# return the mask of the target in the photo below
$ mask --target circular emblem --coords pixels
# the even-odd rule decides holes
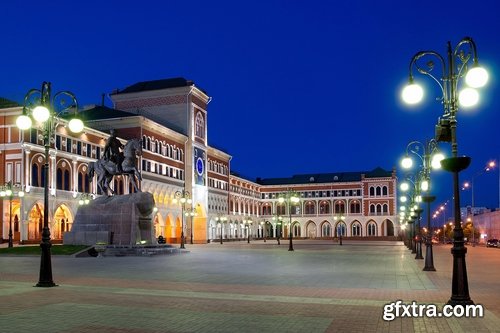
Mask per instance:
[[[199,176],[202,176],[204,172],[204,165],[203,161],[201,157],[198,157],[196,163],[196,170]]]

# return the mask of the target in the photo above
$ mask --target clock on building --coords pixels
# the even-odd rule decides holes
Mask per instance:
[[[194,147],[193,152],[193,159],[195,171],[194,176],[195,180],[195,184],[200,185],[206,185],[205,176],[205,163],[206,155],[205,151],[197,147]]]

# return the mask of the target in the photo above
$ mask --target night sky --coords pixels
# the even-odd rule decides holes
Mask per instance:
[[[460,110],[458,117],[458,154],[472,156],[472,166],[461,174],[461,183],[478,173],[488,161],[500,159],[500,125],[500,26],[498,1],[333,1],[285,1],[267,0],[246,2],[232,1],[83,1],[78,3],[63,1],[10,1],[2,4],[0,24],[2,43],[0,54],[0,96],[21,102],[29,88],[40,88],[42,81],[51,81],[54,91],[71,90],[82,105],[101,103],[101,94],[139,82],[180,76],[192,80],[213,99],[208,108],[209,144],[233,155],[232,169],[248,179],[292,176],[293,174],[371,170],[379,166],[386,169],[397,167],[408,142],[415,140],[425,141],[433,137],[435,122],[444,110],[436,98],[441,95],[438,86],[430,79],[417,74],[416,78],[426,85],[426,99],[422,106],[410,108],[400,103],[400,90],[407,80],[409,60],[419,50],[434,50],[445,56],[447,40],[454,44],[467,35],[476,41],[480,63],[490,71],[489,85],[483,89],[479,106],[470,111]],[[475,206],[499,207],[499,174],[497,169],[475,178]],[[442,171],[432,174],[433,191],[438,197],[436,205],[452,198],[451,175]],[[471,192],[462,192],[462,205],[471,203]],[[449,156],[450,144],[440,144]]]

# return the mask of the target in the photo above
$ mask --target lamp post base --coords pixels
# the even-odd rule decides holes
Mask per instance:
[[[422,255],[422,243],[420,240],[416,242],[416,254],[415,259],[424,259]]]
[[[40,274],[38,283],[34,286],[39,287],[53,287],[57,286],[53,281],[52,273],[51,256],[50,250],[51,244],[49,240],[43,239],[40,245],[42,254],[41,255]],[[48,233],[48,229],[46,232],[44,229],[44,232]]]
[[[441,165],[443,169],[452,173],[453,174],[454,200],[454,241],[451,251],[453,258],[452,289],[452,295],[447,304],[454,306],[457,305],[465,305],[474,304],[469,295],[469,290],[466,265],[465,256],[467,252],[467,249],[464,245],[464,238],[463,229],[461,226],[460,205],[460,201],[459,197],[460,193],[459,186],[459,172],[467,168],[471,161],[470,157],[463,156],[461,157],[453,157],[442,160]]]
[[[423,271],[436,271],[436,270],[433,263],[433,254],[432,243],[431,243],[427,241],[426,244],[426,248],[425,265],[423,269]]]

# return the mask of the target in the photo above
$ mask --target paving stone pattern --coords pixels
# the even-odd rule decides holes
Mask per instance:
[[[250,245],[243,241],[224,244],[186,245],[188,253],[147,257],[78,258],[67,256],[52,256],[53,280],[60,286],[52,288],[36,288],[40,258],[33,256],[0,256],[0,332],[31,332],[38,331],[55,333],[100,332],[112,333],[189,332],[437,332],[500,332],[500,249],[469,248],[467,258],[471,298],[486,308],[485,318],[399,318],[387,323],[382,318],[384,304],[398,300],[406,302],[433,303],[442,306],[451,297],[451,278],[452,258],[448,244],[434,247],[436,272],[422,272],[424,260],[415,260],[410,251],[399,242],[343,242],[344,246],[322,241],[295,241],[295,251],[289,253],[286,241],[280,247],[274,242],[253,241]]]

